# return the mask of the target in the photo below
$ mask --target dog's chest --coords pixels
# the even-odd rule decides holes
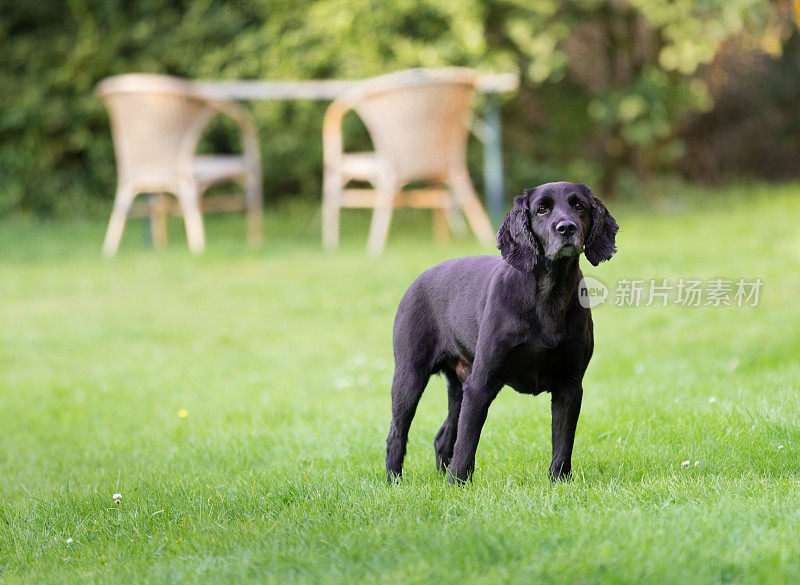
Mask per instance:
[[[505,383],[521,393],[534,395],[547,391],[551,391],[554,385],[558,384],[564,380],[574,379],[576,372],[580,371],[580,342],[574,340],[564,341],[554,347],[544,347],[540,344],[524,344],[514,349],[508,356],[504,370],[505,376]]]

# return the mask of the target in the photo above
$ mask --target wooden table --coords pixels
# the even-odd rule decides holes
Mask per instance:
[[[482,142],[484,149],[484,178],[486,187],[488,212],[494,221],[498,221],[503,215],[505,205],[504,198],[502,148],[502,129],[497,94],[516,91],[518,87],[518,77],[513,74],[487,74],[478,76],[477,90],[488,96],[481,119],[473,130],[477,138]],[[292,100],[297,99],[320,100],[335,100],[364,80],[334,80],[278,81],[255,80],[219,81],[206,80],[194,82],[202,94],[210,98],[244,101],[257,100]]]

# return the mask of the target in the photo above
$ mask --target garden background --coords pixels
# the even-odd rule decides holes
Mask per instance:
[[[22,211],[42,216],[105,215],[114,191],[115,176],[107,114],[91,88],[105,76],[134,71],[165,73],[196,79],[300,79],[363,78],[405,68],[462,65],[488,72],[519,72],[520,94],[506,97],[502,108],[508,194],[550,180],[568,178],[592,185],[601,196],[641,194],[647,179],[656,176],[706,182],[734,181],[744,176],[783,179],[797,176],[800,153],[800,76],[800,41],[794,4],[786,0],[608,0],[402,0],[390,3],[361,0],[174,1],[71,0],[67,2],[5,2],[0,9],[0,145],[0,214]],[[321,123],[326,103],[294,101],[250,103],[261,130],[266,201],[288,198],[319,199],[321,179]],[[206,139],[216,151],[236,148],[233,130],[219,124]],[[479,153],[473,152],[473,177],[481,185]],[[354,144],[368,140],[351,120]]]
[[[800,48],[795,5],[781,0],[467,0],[47,1],[0,1],[0,583],[390,583],[779,584],[800,582],[800,361],[800,228],[800,101]],[[587,372],[570,482],[549,482],[550,406],[547,396],[525,397],[505,389],[494,402],[481,438],[473,483],[454,488],[435,469],[432,441],[447,411],[444,380],[432,378],[411,428],[403,482],[389,487],[383,469],[392,377],[391,323],[403,292],[420,272],[447,258],[498,252],[469,238],[434,242],[427,211],[397,210],[385,254],[373,259],[364,250],[369,214],[343,212],[340,250],[323,254],[320,243],[321,127],[325,104],[305,101],[248,103],[261,133],[265,191],[264,242],[248,248],[240,214],[208,215],[205,254],[189,254],[179,218],[170,218],[171,245],[154,250],[143,238],[142,220],[130,220],[119,254],[108,261],[100,252],[115,186],[114,160],[107,115],[91,88],[103,77],[138,70],[207,79],[301,79],[360,78],[414,66],[467,65],[486,72],[518,72],[521,91],[502,98],[507,202],[524,188],[563,178],[590,184],[621,225],[614,259],[583,271],[611,288],[634,281],[672,285],[667,303],[618,304],[613,297],[594,309],[595,353]],[[235,150],[234,130],[220,122],[206,135],[204,149]],[[695,279],[706,287],[698,306],[681,305],[674,286]],[[763,283],[757,302],[739,306],[732,296],[738,280]],[[730,304],[709,304],[708,285],[730,282]],[[480,145],[474,143],[470,171],[481,190]],[[367,146],[364,128],[348,120],[353,146]]]

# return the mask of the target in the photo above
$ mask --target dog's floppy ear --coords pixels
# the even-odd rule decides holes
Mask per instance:
[[[591,200],[591,216],[592,224],[585,243],[585,256],[592,265],[597,266],[600,262],[609,260],[616,251],[615,236],[619,229],[617,222],[610,214],[605,206],[591,191],[588,186],[581,184],[580,186]]]
[[[529,196],[534,190],[526,190],[524,195],[519,196],[515,199],[513,208],[504,219],[497,235],[497,247],[506,261],[519,271],[526,273],[532,272],[538,260],[538,246],[531,229],[527,202]]]

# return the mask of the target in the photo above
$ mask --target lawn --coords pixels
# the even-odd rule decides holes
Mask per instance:
[[[550,400],[504,390],[492,406],[478,452],[475,480],[465,487],[451,487],[435,472],[432,440],[447,410],[443,379],[432,379],[412,426],[404,482],[391,488],[384,483],[383,462],[392,367],[391,328],[397,302],[417,273],[445,258],[486,252],[470,239],[434,245],[424,213],[399,214],[386,255],[374,260],[362,253],[367,228],[363,215],[347,215],[343,250],[332,255],[319,252],[317,211],[299,204],[266,211],[266,242],[256,250],[245,247],[241,217],[209,217],[209,251],[198,259],[189,254],[177,223],[168,249],[153,251],[142,243],[142,225],[131,221],[119,255],[109,262],[99,256],[104,222],[39,222],[19,217],[0,221],[0,577],[2,583],[603,583],[800,583],[800,361],[800,227],[800,186],[753,185],[720,191],[692,190],[648,196],[646,202],[609,204],[620,224],[619,253],[612,261],[584,271],[613,287],[619,279],[763,279],[758,307],[617,307],[612,302],[594,309],[596,351],[585,380],[585,395],[573,460],[574,482],[553,485],[548,481]]]

